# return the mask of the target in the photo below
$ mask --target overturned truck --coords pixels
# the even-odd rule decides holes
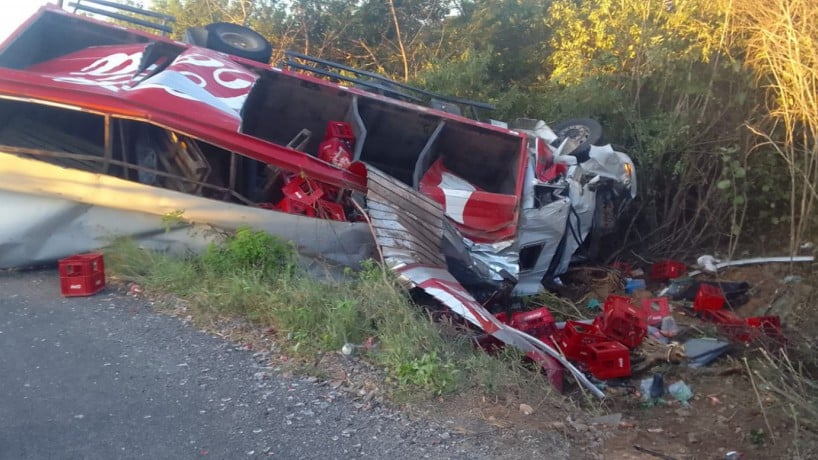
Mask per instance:
[[[261,36],[240,26],[222,23],[188,30],[184,42],[95,19],[103,15],[167,33],[174,18],[112,2],[84,0],[74,5],[84,16],[51,5],[41,8],[0,47],[0,195],[7,213],[0,226],[0,268],[41,264],[104,245],[113,236],[127,235],[158,248],[204,245],[207,235],[184,226],[169,226],[167,216],[182,215],[187,223],[226,229],[249,226],[293,241],[303,254],[350,266],[377,253],[398,276],[502,341],[521,348],[552,371],[561,363],[575,373],[575,369],[547,344],[500,321],[482,306],[491,293],[505,289],[521,296],[538,292],[543,282],[561,274],[590,233],[610,231],[612,213],[636,192],[634,164],[625,154],[593,144],[598,127],[582,119],[549,127],[541,121],[523,119],[508,123],[479,119],[479,112],[492,108],[485,104],[433,94],[355,69],[292,52],[277,66],[269,66],[270,46]]]

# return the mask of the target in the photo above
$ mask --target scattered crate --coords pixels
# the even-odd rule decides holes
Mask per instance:
[[[698,312],[708,310],[718,310],[722,309],[726,301],[724,294],[720,287],[714,285],[702,283],[699,288],[693,304],[694,311]]]
[[[558,337],[556,341],[563,353],[570,359],[584,361],[589,356],[587,345],[608,341],[609,339],[599,331],[594,324],[587,324],[575,321],[566,321],[565,325]]]
[[[651,279],[658,281],[666,281],[683,276],[686,272],[686,264],[672,260],[662,260],[655,263],[651,266]]]
[[[58,264],[60,276],[61,289],[62,295],[67,297],[76,296],[91,296],[104,289],[105,285],[104,259],[102,253],[92,252],[93,253],[80,254],[61,259]]]
[[[647,333],[647,324],[646,317],[642,311],[631,303],[630,298],[621,296],[611,295],[606,300],[604,306],[604,312],[600,324],[600,328],[603,334],[613,340],[615,340],[630,348],[636,348],[641,342]]]
[[[586,362],[589,372],[595,377],[599,379],[608,379],[626,377],[630,376],[631,372],[629,349],[624,345],[618,342],[612,341],[589,344],[588,347],[589,356]]]

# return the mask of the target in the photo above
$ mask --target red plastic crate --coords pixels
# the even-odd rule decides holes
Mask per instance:
[[[58,264],[60,276],[61,290],[63,296],[90,296],[102,290],[105,286],[104,259],[102,253],[94,252],[92,253],[80,254],[61,259]]]
[[[346,122],[338,121],[330,121],[327,125],[324,140],[327,140],[333,138],[337,138],[347,140],[354,144],[355,140],[355,136],[350,124]]]
[[[510,321],[508,319],[506,313],[502,312],[495,315],[496,318],[502,322],[533,336],[545,341],[556,331],[555,320],[547,307],[542,307],[537,309],[512,313]]]
[[[59,260],[58,264],[60,276],[62,277],[85,276],[89,276],[96,273],[104,272],[104,261],[103,254],[99,252],[90,252],[92,253],[78,254]]]
[[[315,216],[316,212],[314,207],[306,205],[301,202],[285,197],[274,207],[283,212],[293,214],[297,214],[311,216]]]
[[[598,379],[609,379],[614,378],[627,377],[631,375],[629,349],[624,345],[618,342],[610,341],[598,343],[590,344],[587,347],[589,353],[589,357],[587,361],[588,371]]]
[[[73,276],[60,278],[62,295],[67,297],[78,296],[91,296],[102,290],[105,286],[105,277],[104,273],[100,272],[87,276]]]
[[[651,279],[658,281],[665,281],[683,276],[686,272],[686,264],[672,260],[662,260],[655,263],[651,266]]]
[[[778,316],[760,316],[758,317],[751,317],[746,319],[747,326],[745,335],[739,335],[736,338],[745,342],[750,342],[758,339],[762,339],[766,338],[775,340],[781,345],[786,345],[788,342],[782,331],[780,319]]]
[[[758,317],[751,317],[746,319],[747,324],[751,327],[758,328],[769,334],[781,334],[781,324],[780,317],[776,316],[760,316]]]
[[[325,193],[319,184],[313,181],[300,176],[296,176],[290,180],[287,184],[282,187],[282,192],[287,198],[307,206],[313,206]]]
[[[630,348],[634,348],[638,346],[647,333],[647,324],[646,317],[642,311],[631,303],[629,298],[621,296],[612,295],[607,298],[604,307],[604,311],[601,323],[601,332],[611,339],[618,341]]]
[[[641,307],[642,312],[645,316],[648,325],[656,325],[660,324],[663,318],[670,315],[670,308],[668,299],[665,296],[660,298],[647,298],[642,300]]]
[[[317,216],[323,218],[340,221],[346,221],[346,216],[342,205],[329,201],[319,199],[317,202]]]
[[[693,304],[694,311],[714,310],[718,310],[722,309],[726,301],[725,297],[721,289],[717,286],[706,284],[701,284],[698,291]]]
[[[565,325],[557,341],[565,356],[574,360],[585,360],[588,356],[587,345],[597,343],[608,341],[609,339],[600,333],[596,326],[574,321],[566,321]]]

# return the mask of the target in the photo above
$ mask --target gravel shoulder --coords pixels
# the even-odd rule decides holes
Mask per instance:
[[[451,420],[419,418],[379,404],[361,404],[314,377],[288,377],[269,365],[264,355],[196,329],[179,318],[155,313],[146,300],[127,296],[108,290],[89,298],[61,298],[57,271],[51,270],[0,274],[0,388],[4,389],[0,406],[0,458],[30,459],[51,458],[339,458],[569,458],[567,445],[562,436],[513,431],[475,421],[466,434],[454,428],[462,423],[453,412]]]

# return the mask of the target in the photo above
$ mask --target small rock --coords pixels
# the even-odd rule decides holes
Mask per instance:
[[[446,432],[443,432],[439,434],[439,437],[444,440],[447,440],[451,438],[451,437],[450,433]]]
[[[596,417],[591,419],[590,422],[592,424],[606,425],[613,426],[618,426],[622,419],[622,413],[615,413],[607,415]]]
[[[521,412],[525,415],[530,415],[534,413],[534,410],[530,405],[523,403],[519,406],[520,413]]]

